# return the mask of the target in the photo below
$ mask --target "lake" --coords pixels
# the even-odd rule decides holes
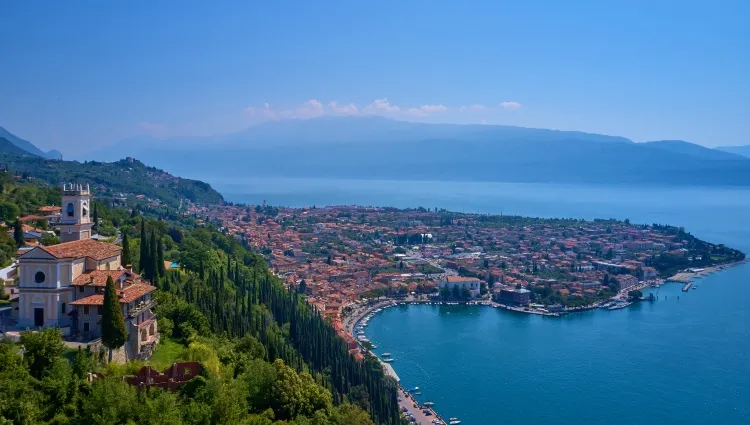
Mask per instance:
[[[750,423],[750,265],[745,264],[697,280],[698,289],[683,294],[679,284],[668,284],[658,289],[659,300],[615,311],[598,310],[554,319],[473,306],[404,306],[388,309],[369,322],[367,336],[396,359],[393,365],[405,387],[421,386],[421,401],[433,401],[442,417],[457,416],[467,425],[508,423],[519,424],[729,424]],[[633,223],[658,223],[679,225],[701,238],[750,252],[750,188],[654,187],[409,181],[369,181],[313,179],[254,179],[231,181],[202,176],[231,201],[296,206],[357,204],[382,206],[443,208],[474,213],[498,213],[545,217],[606,218],[630,219]]]

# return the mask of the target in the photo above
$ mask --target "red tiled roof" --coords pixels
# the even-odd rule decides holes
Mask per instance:
[[[129,303],[157,289],[156,287],[147,284],[139,283],[131,285],[123,290],[117,290],[118,294],[120,303]],[[104,295],[102,294],[95,294],[69,303],[72,305],[103,305]]]
[[[61,211],[61,207],[57,206],[44,206],[39,208],[39,212],[43,212],[41,213],[48,212],[54,212]]]
[[[121,247],[113,244],[98,241],[91,239],[83,239],[83,240],[68,242],[51,246],[39,247],[56,258],[79,258],[88,257],[98,261],[117,256],[121,254]]]
[[[120,299],[120,303],[128,303],[133,301],[157,289],[155,287],[148,284],[142,283],[138,283],[130,286],[121,291],[117,292],[124,294]]]
[[[70,305],[103,305],[104,294],[96,294],[71,302]]]
[[[125,278],[134,280],[140,278],[138,274],[129,272],[126,270],[94,270],[89,272],[83,273],[76,278],[72,283],[75,286],[91,285],[97,287],[106,287],[107,278],[111,276],[114,281],[121,279],[123,274],[125,274]]]
[[[36,220],[40,219],[44,219],[44,217],[33,215],[28,215],[23,217],[17,218],[19,219],[17,220],[22,222]]]

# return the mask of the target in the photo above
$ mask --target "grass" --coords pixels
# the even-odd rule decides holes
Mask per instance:
[[[163,337],[155,350],[149,361],[152,367],[160,371],[164,371],[181,358],[186,351],[186,347],[176,342],[165,337]]]

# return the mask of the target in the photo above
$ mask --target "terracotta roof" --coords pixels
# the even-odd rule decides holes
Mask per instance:
[[[54,212],[61,211],[61,207],[57,206],[44,206],[39,208],[39,212],[43,212],[41,213],[48,212]]]
[[[117,292],[123,294],[123,296],[120,300],[121,303],[128,303],[133,301],[157,289],[157,288],[149,284],[139,283],[130,286],[121,291]]]
[[[83,239],[83,240],[68,242],[51,246],[39,247],[56,258],[79,258],[88,257],[97,260],[102,260],[116,256],[121,254],[121,247],[113,244],[98,241],[91,239]]]
[[[33,215],[28,215],[23,217],[17,218],[19,219],[17,220],[22,222],[36,220],[40,219],[44,219],[44,217]]]
[[[138,274],[129,272],[123,269],[124,270],[95,270],[81,274],[71,283],[76,286],[91,285],[97,287],[106,287],[107,278],[111,276],[114,281],[120,280],[124,274],[126,279],[134,280],[140,278]]]
[[[71,302],[70,305],[103,305],[104,294],[96,294]]]
[[[157,289],[156,287],[146,284],[138,283],[140,284],[134,284],[122,290],[118,290],[118,296],[122,295],[119,300],[122,303],[129,303]],[[102,294],[95,294],[69,303],[72,305],[103,305],[104,295]]]

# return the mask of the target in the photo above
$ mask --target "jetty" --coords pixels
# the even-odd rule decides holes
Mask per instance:
[[[692,287],[693,283],[688,281],[683,287],[682,290],[684,292],[686,292]]]

